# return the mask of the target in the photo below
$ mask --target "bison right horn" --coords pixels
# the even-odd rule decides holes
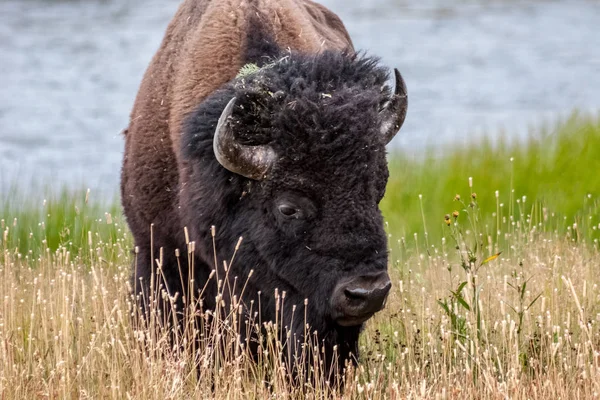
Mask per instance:
[[[233,130],[231,126],[231,118],[236,99],[235,97],[229,101],[218,121],[213,141],[213,149],[217,160],[223,167],[232,172],[254,180],[262,180],[275,161],[276,155],[273,149],[267,145],[245,145],[240,143],[235,139]]]
[[[395,90],[393,95],[385,108],[381,112],[381,134],[386,144],[389,143],[400,129],[406,117],[408,101],[406,85],[400,73],[397,69],[394,69],[394,73],[396,81]]]

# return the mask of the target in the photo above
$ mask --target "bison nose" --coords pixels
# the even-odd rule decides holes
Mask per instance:
[[[384,307],[386,299],[391,287],[391,283],[389,276],[385,271],[379,273],[349,278],[342,281],[335,287],[332,299],[333,317],[337,324],[343,326],[352,326],[359,325],[368,319],[375,313]]]

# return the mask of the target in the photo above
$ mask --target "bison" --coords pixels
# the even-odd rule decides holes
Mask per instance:
[[[364,322],[383,307],[391,285],[387,270],[387,240],[378,204],[384,195],[388,174],[385,147],[401,127],[406,114],[407,98],[404,81],[396,69],[394,91],[386,83],[390,74],[376,58],[357,53],[342,22],[333,12],[309,0],[185,0],[169,25],[163,41],[143,78],[125,135],[121,188],[124,212],[138,251],[133,275],[136,294],[147,300],[152,282],[180,301],[193,276],[193,293],[202,293],[203,308],[213,309],[218,288],[213,270],[224,276],[222,261],[230,258],[240,237],[244,238],[241,251],[227,274],[247,283],[241,303],[247,305],[261,296],[261,321],[275,320],[275,291],[287,292],[283,313],[289,322],[293,304],[298,315],[304,315],[332,361],[335,347],[337,360],[357,357],[359,333]],[[299,338],[306,328],[302,318],[297,318],[287,329]],[[190,258],[175,256],[194,242]]]

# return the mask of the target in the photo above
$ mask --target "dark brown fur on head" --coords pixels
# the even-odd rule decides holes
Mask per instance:
[[[356,352],[357,327],[343,328],[334,323],[328,300],[337,284],[343,277],[378,273],[387,269],[387,243],[378,204],[383,196],[388,175],[384,139],[380,133],[380,109],[391,97],[386,85],[387,70],[379,66],[376,59],[337,52],[325,52],[317,55],[287,53],[257,72],[235,80],[211,95],[190,115],[183,128],[181,157],[188,162],[190,173],[189,187],[181,193],[180,207],[188,225],[201,242],[211,244],[211,237],[205,227],[215,224],[219,227],[217,241],[221,246],[223,257],[232,250],[237,238],[243,235],[245,244],[240,261],[231,268],[235,276],[248,276],[250,269],[254,269],[254,277],[247,287],[249,300],[258,291],[267,294],[286,290],[289,307],[296,304],[301,312],[304,298],[312,299],[307,312],[310,325],[319,332],[327,335],[329,349],[336,345],[343,357]],[[212,148],[217,122],[225,106],[234,97],[236,101],[230,122],[237,140],[251,146],[268,145],[275,151],[276,161],[263,180],[253,180],[229,171],[216,161]],[[274,317],[273,305],[263,299],[262,321]],[[280,214],[281,205],[291,207],[300,214],[290,218]],[[210,259],[212,249],[206,247],[200,258]],[[298,326],[290,327],[295,333],[302,332],[302,320],[297,320]]]

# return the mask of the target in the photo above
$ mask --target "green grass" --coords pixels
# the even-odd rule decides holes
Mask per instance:
[[[91,249],[100,244],[107,244],[111,246],[102,246],[102,253],[97,255],[109,259],[114,257],[113,251],[122,251],[131,246],[128,230],[124,221],[118,200],[106,201],[94,198],[88,190],[72,190],[64,188],[57,194],[48,189],[43,189],[25,196],[21,195],[19,189],[13,186],[4,197],[0,198],[0,226],[2,233],[8,230],[6,247],[19,253],[22,257],[32,261],[37,260],[43,251],[56,251],[59,247],[68,250],[72,257],[89,258]]]
[[[531,225],[539,222],[546,215],[556,213],[559,218],[553,218],[557,232],[566,232],[576,221],[578,234],[593,239],[600,237],[598,229],[592,229],[599,224],[600,168],[600,118],[596,116],[582,116],[575,114],[566,121],[558,123],[551,129],[540,129],[521,141],[510,141],[502,137],[494,143],[486,139],[474,141],[466,147],[451,145],[440,148],[431,148],[423,154],[415,156],[399,151],[390,153],[390,177],[386,195],[381,205],[394,246],[402,237],[411,242],[415,235],[424,244],[424,232],[430,244],[438,244],[445,234],[444,215],[463,208],[461,203],[454,201],[454,194],[459,194],[468,208],[472,191],[477,193],[477,201],[483,210],[497,210],[498,214],[489,213],[485,222],[489,224],[490,231],[495,231],[502,216],[515,215],[515,221],[506,220],[504,224],[520,222]],[[13,185],[0,200],[0,218],[4,227],[11,229],[9,248],[18,249],[23,256],[35,259],[45,247],[53,251],[64,245],[71,254],[85,256],[89,241],[112,243],[118,252],[131,245],[118,200],[105,201],[88,194],[85,190],[64,190],[53,194],[48,190],[40,190],[39,194],[21,195],[18,187]],[[472,177],[473,189],[468,186],[468,177]],[[45,237],[46,243],[38,242]]]
[[[514,215],[510,207],[521,208],[514,213],[518,217],[523,214],[523,223],[527,222],[527,216],[532,215],[531,223],[539,222],[545,209],[548,214],[557,213],[557,229],[563,233],[574,223],[591,238],[598,238],[598,231],[591,228],[598,223],[598,211],[600,191],[600,119],[596,117],[583,117],[575,114],[566,121],[559,123],[552,129],[544,129],[531,133],[525,141],[511,142],[502,137],[493,145],[490,140],[475,141],[466,147],[452,146],[429,150],[426,155],[413,157],[401,152],[391,153],[390,158],[390,179],[381,208],[389,224],[390,233],[396,237],[412,237],[416,233],[422,236],[426,225],[430,242],[438,243],[444,233],[444,215],[460,209],[462,205],[454,200],[454,194],[459,194],[464,202],[468,205],[471,193],[475,192],[481,208],[487,210],[497,210],[503,215]],[[469,189],[468,180],[472,176],[473,187]],[[490,216],[487,221],[492,223],[494,218]],[[422,206],[418,196],[422,194]]]

